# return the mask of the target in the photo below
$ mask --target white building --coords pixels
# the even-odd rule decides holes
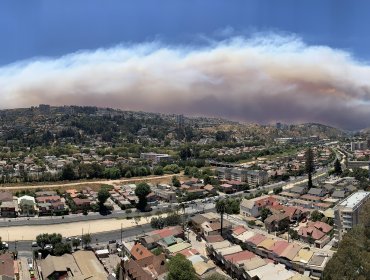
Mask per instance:
[[[172,160],[171,156],[167,154],[160,154],[151,152],[149,153],[141,153],[139,158],[151,161],[154,163],[167,162]]]
[[[359,215],[364,204],[370,196],[370,192],[360,191],[350,195],[350,196],[343,200],[338,204],[334,208],[334,237],[336,241],[340,241],[345,233],[350,229],[351,229],[359,223]]]

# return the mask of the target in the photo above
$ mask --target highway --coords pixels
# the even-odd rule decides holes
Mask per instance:
[[[105,244],[111,240],[115,240],[120,241],[121,237],[121,230],[116,230],[114,231],[95,233],[91,233],[92,240],[92,244]],[[122,231],[122,238],[125,239],[132,237],[135,237],[144,233],[152,231],[153,229],[149,224],[136,227],[127,228]],[[31,246],[32,241],[25,241],[19,240],[21,241],[17,241],[17,247],[16,249],[20,252],[24,251],[28,251],[32,252],[36,247]],[[15,247],[15,242],[9,242],[9,249],[14,251]]]

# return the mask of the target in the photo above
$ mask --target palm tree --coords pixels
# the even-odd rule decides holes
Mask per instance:
[[[223,234],[223,216],[225,212],[225,202],[224,200],[220,200],[218,201],[217,201],[216,205],[216,209],[217,213],[220,213],[221,219],[221,237]]]

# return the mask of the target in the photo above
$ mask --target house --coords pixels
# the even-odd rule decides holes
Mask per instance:
[[[337,190],[333,192],[331,196],[332,198],[336,199],[340,199],[340,200],[344,199],[346,195],[345,196],[345,191],[343,190]]]
[[[84,198],[86,199],[81,199],[77,197],[75,198],[73,198],[73,200],[77,208],[91,207],[90,206],[91,202],[90,199]]]
[[[295,186],[288,191],[295,194],[297,194],[302,195],[306,193],[307,191],[307,187],[299,186]]]
[[[327,244],[330,240],[329,236],[328,235],[332,231],[333,227],[325,223],[318,221],[316,222],[308,223],[306,227],[302,227],[298,230],[298,234],[301,240],[308,243],[314,243],[317,248],[321,248]]]
[[[58,195],[51,195],[47,196],[42,196],[36,197],[36,202],[39,203],[50,203],[59,202],[61,201],[61,197]]]
[[[279,204],[277,200],[271,196],[267,195],[263,196],[252,199],[243,199],[240,204],[240,214],[245,217],[256,217],[260,216],[260,210],[265,207]]]
[[[290,222],[289,215],[284,213],[277,213],[279,214],[275,214],[271,215],[265,219],[264,223],[266,228],[268,231],[269,232],[280,231],[284,230],[288,227]]]
[[[12,253],[8,252],[0,255],[0,279],[4,280],[8,280],[19,279],[18,265],[16,261],[14,261],[14,257]]]
[[[36,205],[35,198],[31,196],[25,195],[18,198],[18,200],[19,214],[22,216],[34,216],[36,213]]]
[[[220,186],[220,187],[222,191],[223,192],[227,194],[229,194],[235,192],[235,190],[233,186],[229,184],[223,184],[221,185]]]
[[[208,193],[213,194],[217,194],[217,192],[216,188],[209,184],[206,185],[202,188],[208,192]]]
[[[5,202],[13,201],[13,197],[12,193],[8,192],[4,191],[6,192],[0,192],[0,203]]]
[[[2,202],[0,206],[1,217],[15,218],[17,216],[18,210],[18,204],[14,201],[4,201],[6,202]]]
[[[326,191],[324,188],[311,188],[308,192],[307,194],[310,195],[321,197],[325,196],[327,192]]]
[[[154,194],[155,195],[162,200],[172,203],[177,201],[176,194],[174,191],[168,189],[154,188],[153,187],[152,191]]]
[[[35,193],[36,197],[51,196],[56,196],[57,194],[57,192],[55,191],[39,191]]]
[[[93,251],[81,251],[83,250],[72,253],[74,254],[65,254],[61,256],[56,256],[48,255],[45,259],[37,260],[37,265],[35,266],[43,279],[79,279],[102,280],[106,280],[108,276],[102,264],[98,260],[95,255]]]

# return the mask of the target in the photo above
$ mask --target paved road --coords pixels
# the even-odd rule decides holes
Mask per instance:
[[[121,238],[121,232],[120,230],[116,230],[114,231],[104,232],[93,234],[91,234],[92,239],[92,243],[96,244],[96,239],[100,245],[101,242],[102,243],[106,243],[110,240],[120,240]],[[125,239],[129,237],[134,237],[144,233],[149,232],[153,230],[150,225],[151,224],[146,224],[138,227],[134,226],[136,227],[127,228],[122,231],[122,238]],[[19,252],[27,252],[32,251],[37,248],[35,248],[31,247],[31,241],[23,241],[19,240],[21,241],[17,241],[17,249]],[[15,242],[10,242],[9,247],[10,251],[15,249]],[[24,253],[22,254],[25,255]]]

